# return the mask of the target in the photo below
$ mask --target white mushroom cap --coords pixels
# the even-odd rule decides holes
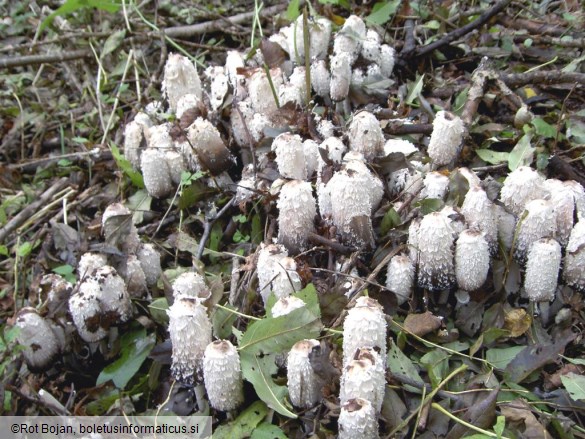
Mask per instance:
[[[25,347],[23,354],[28,367],[32,371],[41,371],[49,368],[60,352],[60,343],[52,329],[50,323],[38,314],[34,308],[22,308],[17,315],[15,325],[19,330],[16,339],[19,344]]]
[[[411,221],[409,226],[408,233],[408,238],[407,242],[408,248],[408,254],[410,259],[414,266],[418,265],[419,255],[419,231],[421,222],[421,218],[416,218]]]
[[[244,78],[242,74],[238,74],[238,69],[245,66],[244,60],[240,52],[235,50],[227,51],[225,66],[229,80],[232,89],[236,90],[239,80]],[[244,98],[244,96],[237,96],[240,98]]]
[[[306,170],[306,174],[308,179],[312,178],[314,174],[317,170],[319,166],[319,162],[321,158],[319,151],[319,144],[315,141],[311,139],[307,139],[303,141],[303,149],[305,158]]]
[[[543,198],[546,193],[544,186],[544,178],[536,171],[526,166],[522,166],[509,173],[505,180],[500,193],[500,199],[508,211],[519,217],[524,210],[527,203],[532,200]]]
[[[351,399],[342,405],[338,421],[339,427],[338,439],[353,439],[357,438],[366,439],[375,439],[379,438],[378,427],[378,418],[374,407],[368,400],[358,398]]]
[[[234,410],[244,401],[243,386],[239,355],[235,347],[227,340],[216,340],[207,346],[204,353],[203,366],[203,373],[205,386],[211,406],[217,410],[224,411]]]
[[[381,48],[381,37],[376,31],[372,29],[368,29],[366,32],[366,37],[362,44],[361,50],[361,54],[363,58],[371,62],[376,63],[380,62]]]
[[[187,128],[187,137],[189,142],[202,166],[214,174],[218,174],[228,169],[234,163],[234,159],[229,150],[225,145],[217,128],[207,120],[199,117]]]
[[[296,264],[293,259],[288,257],[288,253],[284,246],[271,244],[266,246],[262,244],[259,252],[257,265],[258,283],[258,290],[265,304],[271,292],[273,292],[277,298],[286,297],[302,288],[302,283],[300,277],[296,271]]]
[[[348,133],[350,149],[363,154],[366,160],[370,161],[383,153],[384,137],[378,120],[373,114],[367,111],[362,111],[354,115],[348,129]]]
[[[192,94],[185,94],[187,95],[181,96],[177,104],[176,113],[176,118],[180,120],[184,113],[188,110],[192,109],[197,108],[201,105],[201,101],[196,95]]]
[[[178,54],[172,53],[169,56],[164,69],[164,74],[162,88],[163,93],[168,101],[171,111],[175,112],[177,108],[177,103],[182,96],[189,94],[194,94],[200,101],[202,98],[202,93],[200,80],[195,65],[187,58]]]
[[[287,357],[287,383],[290,399],[294,406],[304,408],[310,408],[321,400],[323,383],[315,373],[312,367],[309,357],[314,348],[320,348],[320,344],[317,340],[311,339],[306,339],[298,342],[293,345]]]
[[[82,280],[84,277],[92,275],[97,269],[102,267],[107,264],[107,255],[100,253],[87,252],[82,255],[78,263],[77,268],[77,273],[79,280]]]
[[[446,165],[453,161],[457,156],[462,143],[465,130],[463,122],[459,117],[452,113],[444,111],[439,111],[436,116],[433,122],[433,129],[429,143],[428,150],[429,156],[437,166],[441,166]]]
[[[330,89],[329,93],[332,100],[336,102],[344,100],[348,95],[352,76],[351,65],[351,60],[349,55],[345,53],[341,53],[332,56],[330,60],[330,68],[331,74],[330,85]]]
[[[345,319],[343,327],[343,364],[346,365],[352,360],[358,348],[375,348],[379,349],[381,358],[385,361],[387,349],[386,333],[387,325],[381,305],[374,299],[367,297],[361,297],[356,300],[355,306],[349,310]]]
[[[297,253],[306,249],[308,242],[308,234],[314,230],[314,219],[316,215],[316,204],[312,192],[311,184],[307,182],[297,180],[293,180],[288,182],[281,188],[277,204],[279,211],[278,225],[279,223],[278,241],[286,247],[291,253]]]
[[[423,181],[424,186],[420,194],[421,199],[430,198],[439,199],[443,199],[447,193],[449,184],[449,178],[441,173],[434,171],[426,174]]]
[[[303,307],[306,305],[304,301],[299,298],[292,296],[279,298],[274,304],[271,310],[271,313],[274,318],[286,315],[295,310]]]
[[[148,128],[148,148],[168,149],[172,148],[173,142],[170,133],[171,124],[167,123],[163,123],[165,124],[155,125]]]
[[[533,302],[550,301],[554,299],[557,286],[557,283],[561,261],[561,248],[558,242],[551,238],[545,238],[537,241],[532,244],[528,253],[528,258],[525,275],[524,286],[525,292],[528,298]]]
[[[384,155],[388,155],[392,153],[401,153],[407,156],[419,151],[417,147],[411,142],[407,140],[401,139],[387,139],[384,145]]]
[[[210,103],[213,110],[218,110],[221,106],[228,91],[229,78],[224,72],[224,68],[220,66],[209,66],[205,71],[205,75],[211,80],[210,89]]]
[[[291,179],[304,180],[307,178],[307,169],[302,139],[299,135],[294,134],[287,132],[279,135],[275,138],[272,144],[272,149],[276,154],[276,162],[278,166],[278,170],[282,177]]]
[[[160,255],[159,253],[152,244],[142,244],[137,253],[137,256],[140,262],[143,271],[145,275],[145,279],[148,286],[152,286],[155,285],[162,272],[160,261]]]
[[[163,198],[170,194],[173,189],[173,185],[169,167],[166,160],[165,152],[158,149],[148,148],[141,154],[141,168],[143,176],[144,184],[149,195],[156,198]]]
[[[134,121],[130,121],[124,128],[124,155],[130,162],[135,169],[139,169],[140,159],[140,149],[145,141],[144,130],[143,126]]]
[[[318,60],[311,63],[310,69],[311,79],[311,83],[312,87],[316,94],[324,98],[329,97],[331,80],[331,76],[326,64],[325,60]]]
[[[334,55],[345,54],[348,58],[350,65],[354,63],[360,53],[362,44],[366,37],[366,28],[365,24],[361,18],[355,15],[352,15],[347,18],[341,30],[335,35],[333,45]]]
[[[426,288],[432,290],[441,290],[449,288],[453,285],[455,281],[454,256],[453,251],[454,235],[448,219],[439,212],[433,212],[423,217],[418,233],[419,262],[418,260],[418,285],[422,288]]]
[[[165,160],[167,164],[172,182],[176,185],[179,185],[181,181],[183,173],[187,170],[186,162],[184,156],[180,150],[173,150],[164,150],[165,156]]]
[[[147,288],[145,275],[139,260],[136,255],[128,255],[128,257],[121,263],[117,266],[117,270],[124,280],[129,294],[133,297],[141,297],[145,292]]]
[[[302,106],[305,100],[307,91],[306,90],[305,71],[305,67],[299,66],[294,68],[293,72],[286,83],[282,86],[280,88],[278,92],[280,105],[283,105],[289,102]]]
[[[206,285],[204,277],[197,273],[193,272],[185,272],[180,275],[173,281],[172,285],[173,295],[175,299],[182,297],[186,297],[196,299],[200,299],[202,302],[211,296],[211,292],[207,285]]]
[[[73,294],[69,301],[69,311],[81,338],[88,342],[94,342],[103,339],[107,334],[109,327],[125,321],[131,316],[132,306],[124,281],[117,273],[113,267],[106,265],[96,270],[92,276],[87,277],[80,283],[78,291]]]
[[[64,317],[67,312],[67,303],[73,290],[73,285],[60,275],[50,273],[52,274],[47,274],[42,277],[40,283],[39,293],[45,294],[48,311],[48,315],[52,318],[57,318]]]
[[[563,277],[567,285],[581,292],[585,292],[585,271],[583,267],[585,267],[585,220],[581,219],[573,228],[567,245],[564,266]]]
[[[169,332],[172,345],[172,361],[171,370],[174,378],[188,385],[192,385],[202,377],[203,360],[205,350],[211,341],[212,326],[205,307],[198,299],[182,296],[177,298],[167,311],[169,318]]]
[[[516,241],[514,252],[515,259],[522,264],[525,263],[527,255],[532,244],[541,238],[550,237],[554,237],[556,230],[556,224],[553,207],[548,200],[537,199],[528,202],[525,209],[525,213],[518,222]]]
[[[362,398],[371,402],[377,414],[380,412],[384,397],[386,380],[385,373],[384,362],[380,356],[374,349],[368,348],[359,349],[354,357],[343,370],[340,385],[340,404],[344,404],[351,399],[358,398]]]
[[[576,182],[564,182],[554,179],[547,179],[544,183],[544,187],[550,194],[550,199],[551,203],[554,207],[554,214],[556,218],[556,227],[557,225],[556,237],[562,247],[566,246],[568,242],[570,234],[574,224],[574,219],[576,207],[576,201],[579,196],[575,189],[583,191],[583,187]]]
[[[268,79],[266,74],[267,73],[260,69],[248,79],[248,91],[252,107],[255,112],[262,113],[270,117],[275,114],[278,108]],[[272,68],[270,72],[271,79],[277,94],[278,95],[280,88],[283,84],[282,72],[280,68]]]
[[[331,120],[314,117],[317,122],[317,128],[316,126],[317,131],[321,136],[322,138],[326,139],[335,135],[335,126]]]
[[[386,44],[382,44],[380,48],[380,59],[379,64],[381,72],[384,77],[389,78],[393,71],[395,63],[395,49]]]
[[[486,192],[479,186],[471,186],[466,195],[461,208],[461,212],[464,216],[467,223],[470,228],[475,228],[483,232],[492,252],[497,249],[498,227],[497,213],[493,204],[489,199]]]
[[[387,268],[386,287],[396,295],[398,305],[401,305],[409,300],[411,294],[414,286],[415,271],[415,267],[411,261],[410,257],[402,255],[395,255],[390,261]]]
[[[309,25],[310,43],[309,47],[310,59],[323,59],[327,55],[331,33],[332,24],[327,18],[321,18],[316,21],[309,20]],[[287,46],[291,60],[303,65],[305,55],[303,15],[301,14],[292,25],[286,28],[287,40]]]
[[[116,234],[123,236],[131,232],[132,224],[130,210],[121,203],[111,203],[104,211],[102,215],[102,232],[106,240],[108,240]],[[111,218],[114,221],[110,221]]]
[[[482,232],[475,230],[464,230],[459,236],[456,243],[455,254],[455,269],[457,281],[460,288],[466,291],[473,291],[479,288],[483,285],[487,278],[490,262],[490,257],[489,246]]]

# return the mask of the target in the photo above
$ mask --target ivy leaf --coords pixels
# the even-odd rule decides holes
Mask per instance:
[[[531,144],[531,134],[525,134],[518,142],[510,153],[508,160],[508,166],[511,172],[521,166],[526,166],[530,165],[533,159],[535,148]]]

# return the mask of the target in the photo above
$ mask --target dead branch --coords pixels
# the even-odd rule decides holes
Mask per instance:
[[[470,23],[447,34],[438,40],[428,45],[417,47],[409,51],[405,51],[401,52],[400,57],[403,60],[408,60],[422,57],[430,54],[434,51],[447,45],[486,23],[494,16],[506,8],[511,2],[511,0],[500,0],[491,8],[482,13],[477,19]]]
[[[569,34],[567,29],[559,26],[541,22],[513,17],[506,15],[499,16],[500,23],[509,28],[520,30],[528,30],[528,32],[538,35],[549,35],[558,37]]]
[[[37,200],[31,203],[22,210],[8,222],[5,226],[0,229],[0,242],[4,242],[7,236],[23,224],[36,212],[41,208],[50,202],[52,197],[68,185],[69,183],[67,178],[63,177],[57,181],[42,194],[40,196]]]
[[[0,57],[0,68],[8,68],[29,65],[47,64],[66,61],[88,58],[93,56],[91,50],[82,49],[78,50],[75,50],[34,55],[16,56]]]
[[[502,74],[500,77],[502,81],[506,83],[510,87],[519,87],[528,84],[552,84],[575,83],[585,85],[585,74],[577,72],[564,72],[561,70],[552,70],[550,71],[537,71],[512,74]]]
[[[255,13],[256,12],[252,11],[238,14],[230,17],[199,23],[193,25],[172,27],[162,30],[167,37],[187,37],[195,35],[219,31],[224,31],[226,26],[226,22],[233,24],[240,24],[250,20],[254,17]],[[260,17],[274,16],[287,8],[288,4],[284,3],[263,9],[260,13]]]

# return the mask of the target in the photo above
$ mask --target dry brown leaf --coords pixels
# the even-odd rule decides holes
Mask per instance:
[[[532,319],[525,309],[521,308],[515,308],[505,313],[504,322],[504,329],[510,331],[510,337],[514,338],[523,335],[530,327],[532,323]]]
[[[427,334],[435,331],[441,327],[442,323],[442,318],[434,315],[430,311],[420,314],[409,314],[406,318],[404,322],[404,327],[410,332],[418,336],[423,336]]]
[[[525,437],[533,439],[550,439],[550,435],[546,430],[544,426],[540,424],[532,412],[530,406],[524,401],[520,399],[517,399],[509,403],[500,406],[501,412],[506,418],[506,424],[509,428],[518,430]]]

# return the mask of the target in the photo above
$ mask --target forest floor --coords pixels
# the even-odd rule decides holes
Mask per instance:
[[[0,414],[155,414],[163,407],[178,414],[211,414],[218,437],[335,437],[338,429],[343,320],[359,296],[369,295],[382,305],[388,326],[385,393],[377,423],[381,437],[585,438],[585,302],[582,293],[563,284],[561,276],[554,302],[535,304],[522,295],[522,269],[504,248],[493,257],[489,277],[482,287],[469,294],[452,289],[438,293],[417,286],[403,305],[386,287],[386,267],[392,256],[405,249],[412,221],[447,205],[459,208],[470,186],[458,168],[473,169],[494,202],[508,173],[527,165],[545,177],[585,184],[585,12],[578,0],[529,2],[523,0],[418,2],[412,1],[350,2],[343,0],[279,3],[215,1],[130,2],[67,0],[63,2],[0,1]],[[271,164],[263,170],[266,184],[247,200],[236,199],[237,186],[218,184],[210,171],[186,170],[170,195],[157,198],[148,193],[141,174],[124,155],[124,128],[152,102],[163,102],[162,83],[165,63],[171,53],[182,53],[196,65],[206,91],[210,81],[203,73],[208,66],[224,66],[227,51],[260,52],[271,67],[281,64],[281,51],[261,42],[305,13],[305,20],[321,15],[332,22],[334,36],[353,13],[396,51],[392,77],[352,88],[346,102],[334,104],[312,92],[309,103],[279,108],[280,124],[257,144],[240,147],[232,130],[234,93],[230,87],[219,106],[207,112],[235,160],[227,174],[238,184],[253,148],[268,150],[274,136],[286,130],[320,141],[315,128],[318,118],[329,119],[342,134],[353,111],[364,108],[376,114],[385,137],[409,140],[418,150],[414,156],[392,154],[374,159],[369,167],[385,181],[391,172],[428,163],[427,147],[436,113],[446,109],[462,119],[466,136],[456,161],[438,170],[449,179],[449,194],[442,199],[421,198],[405,189],[394,194],[388,186],[371,219],[376,245],[361,250],[340,239],[330,224],[320,217],[308,247],[294,258],[303,289],[295,294],[308,304],[291,319],[271,317],[257,292],[257,255],[260,244],[278,236],[278,195],[269,185],[278,177],[273,152],[265,155]],[[132,221],[143,243],[152,243],[161,254],[162,275],[143,297],[134,297],[132,318],[108,328],[108,338],[88,344],[75,331],[68,313],[55,310],[44,275],[57,274],[79,289],[77,265],[82,254],[93,250],[114,257],[127,257],[102,236],[102,213],[117,201],[132,211]],[[204,275],[213,297],[207,303],[215,337],[228,339],[239,346],[245,381],[243,406],[227,414],[204,405],[192,387],[172,379],[167,310],[172,303],[172,282],[182,273],[193,270]],[[322,353],[310,364],[326,382],[316,406],[302,409],[291,405],[286,386],[286,369],[273,361],[300,339],[319,338]],[[25,306],[64,327],[68,338],[55,363],[34,372],[27,367],[15,322]],[[185,129],[172,113],[157,112],[158,117]],[[253,55],[242,74],[253,74]]]

